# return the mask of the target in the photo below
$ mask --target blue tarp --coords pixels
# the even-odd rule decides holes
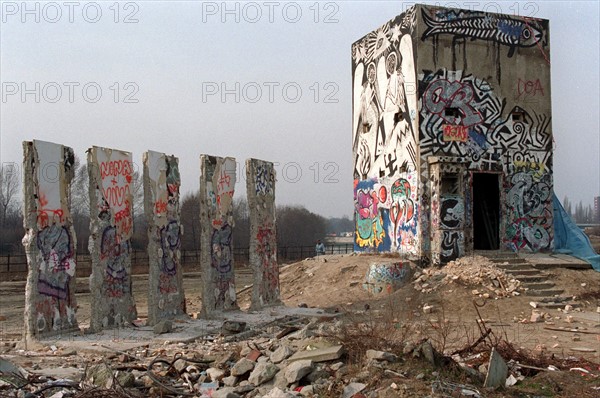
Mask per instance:
[[[556,253],[567,254],[589,262],[596,271],[600,271],[600,256],[595,252],[587,235],[580,229],[566,212],[555,194],[553,194],[554,220],[554,250]]]

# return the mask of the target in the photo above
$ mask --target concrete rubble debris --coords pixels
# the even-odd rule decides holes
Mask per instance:
[[[288,359],[291,361],[309,359],[315,362],[320,362],[329,361],[333,360],[338,359],[344,354],[344,348],[341,344],[329,347],[312,350],[298,351]]]
[[[231,369],[231,375],[236,376],[241,376],[253,370],[256,364],[255,362],[249,359],[245,358],[241,358]]]
[[[258,386],[272,379],[280,369],[276,365],[267,362],[257,363],[254,369],[249,376],[248,381],[256,386]]]
[[[440,287],[458,283],[467,286],[476,285],[480,285],[488,290],[476,289],[473,290],[473,294],[485,298],[484,294],[491,298],[496,298],[511,297],[517,295],[523,289],[519,280],[512,277],[502,269],[497,267],[487,258],[480,256],[470,256],[457,259],[448,263],[442,268],[426,268],[415,274],[415,277],[412,283],[414,288],[423,293],[427,293],[438,290]]]
[[[310,373],[313,369],[313,362],[310,360],[299,360],[291,363],[285,368],[284,375],[289,385],[298,381],[302,378]]]

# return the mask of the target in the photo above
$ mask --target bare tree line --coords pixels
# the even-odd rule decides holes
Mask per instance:
[[[353,229],[353,223],[349,218],[331,219],[333,222],[300,206],[283,205],[277,207],[278,244],[282,246],[300,246],[313,245],[317,239],[321,239],[333,229],[346,228]],[[0,170],[0,219],[2,223],[0,229],[0,253],[22,253],[21,239],[24,235],[22,212],[22,201],[20,197],[21,177],[19,168],[4,164]],[[86,163],[76,158],[74,166],[74,176],[69,197],[72,220],[77,239],[77,252],[84,254],[88,252],[90,214],[89,191],[89,176]],[[183,228],[182,250],[199,250],[200,234],[199,214],[200,210],[199,194],[196,192],[183,195],[181,199],[181,220]],[[134,228],[132,238],[132,249],[137,250],[145,250],[148,242],[146,221],[143,209],[143,187],[141,174],[137,170],[133,176],[133,196]],[[249,236],[250,232],[248,206],[245,198],[236,198],[234,202],[233,212],[235,224],[233,242],[235,247],[245,248],[249,246]]]

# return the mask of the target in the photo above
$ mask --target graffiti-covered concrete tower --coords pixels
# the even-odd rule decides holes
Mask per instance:
[[[391,251],[435,264],[444,263],[475,250],[548,251],[553,249],[552,180],[552,144],[549,36],[548,21],[526,17],[420,5],[416,5],[352,44],[353,102],[352,140],[354,161],[355,249],[361,251]]]

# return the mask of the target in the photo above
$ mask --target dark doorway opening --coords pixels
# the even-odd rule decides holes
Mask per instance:
[[[473,173],[473,216],[474,250],[499,250],[500,202],[499,174],[485,173]]]

